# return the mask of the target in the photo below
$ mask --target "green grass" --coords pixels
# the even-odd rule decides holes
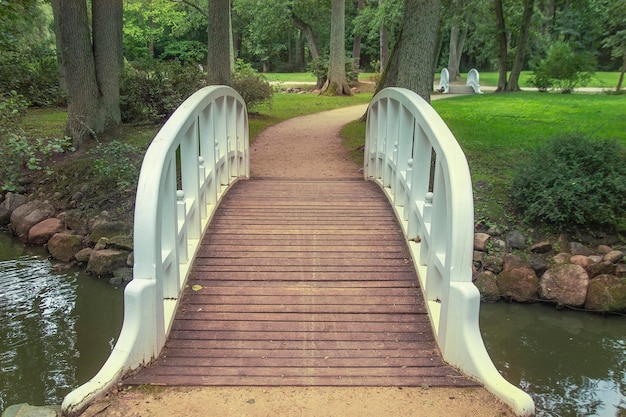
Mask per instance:
[[[614,89],[617,84],[619,77],[619,72],[597,72],[592,78],[587,86],[590,87]],[[481,86],[497,86],[498,82],[498,72],[480,72],[480,82]],[[520,75],[519,84],[522,88],[528,87],[527,80],[533,75],[532,71],[523,71]],[[467,74],[461,74],[461,80],[466,80]],[[437,74],[437,79],[438,81],[439,74]]]
[[[433,105],[458,140],[469,162],[474,189],[476,220],[502,224],[510,223],[513,219],[513,211],[509,198],[512,169],[518,161],[524,158],[525,154],[547,138],[571,132],[585,133],[592,138],[615,138],[626,145],[626,120],[623,110],[626,106],[626,96],[594,94],[559,94],[525,92],[514,94],[496,94],[470,95],[434,101]],[[362,152],[357,151],[363,143],[365,124],[354,122],[342,129],[344,144],[352,150],[356,161],[362,162]],[[549,154],[545,161],[549,164]]]
[[[263,74],[269,81],[274,82],[305,83],[316,82],[316,78],[312,73],[308,72],[304,72],[300,73],[265,73]],[[359,81],[367,81],[373,78],[376,75],[373,73],[359,73]]]

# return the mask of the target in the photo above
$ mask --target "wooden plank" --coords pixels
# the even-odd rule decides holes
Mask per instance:
[[[238,183],[224,198],[200,247],[163,353],[155,363],[124,380],[124,384],[302,386],[471,386],[477,384],[443,363],[439,354],[410,256],[404,238],[385,197],[376,185],[363,181],[251,180]]]

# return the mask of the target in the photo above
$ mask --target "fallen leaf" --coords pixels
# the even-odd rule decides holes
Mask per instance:
[[[192,288],[193,291],[198,291],[202,289],[203,287],[201,285],[195,284],[197,285],[193,285]]]

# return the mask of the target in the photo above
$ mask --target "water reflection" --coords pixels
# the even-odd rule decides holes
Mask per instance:
[[[122,291],[74,270],[55,272],[40,248],[26,248],[0,233],[0,412],[12,404],[27,402],[33,404],[58,404],[66,393],[93,376],[108,356],[110,349],[110,341],[118,336],[122,318]]]
[[[539,416],[577,417],[582,416],[622,416],[626,411],[626,318],[617,316],[607,317],[569,310],[557,311],[554,307],[539,304],[527,305],[498,303],[483,305],[481,309],[481,328],[486,346],[496,366],[509,381],[530,393],[535,401]]]

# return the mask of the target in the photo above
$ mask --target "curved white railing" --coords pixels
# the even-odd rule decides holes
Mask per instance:
[[[125,288],[124,322],[119,338],[109,358],[95,377],[66,396],[62,405],[64,415],[77,415],[96,397],[110,388],[128,372],[156,358],[164,345],[194,256],[205,230],[222,196],[239,178],[249,178],[249,152],[247,111],[244,101],[238,93],[230,87],[213,86],[201,89],[186,100],[174,113],[153,140],[145,155],[139,178],[136,199],[134,225],[134,262],[133,279]]]
[[[479,84],[480,79],[478,70],[477,70],[473,68],[468,73],[467,78],[466,85],[471,87],[473,89],[474,93],[482,94],[482,91],[480,89],[480,82]]]
[[[534,403],[530,396],[504,379],[496,369],[485,348],[479,328],[480,295],[472,280],[472,263],[474,230],[472,185],[467,161],[455,138],[441,118],[428,103],[412,91],[398,88],[387,88],[375,96],[368,109],[364,169],[365,178],[376,182],[382,187],[395,210],[409,245],[436,339],[445,361],[477,379],[518,414],[524,416],[534,414]]]
[[[440,76],[439,91],[445,94],[449,93],[450,86],[449,75],[448,69],[444,67],[441,72]]]

